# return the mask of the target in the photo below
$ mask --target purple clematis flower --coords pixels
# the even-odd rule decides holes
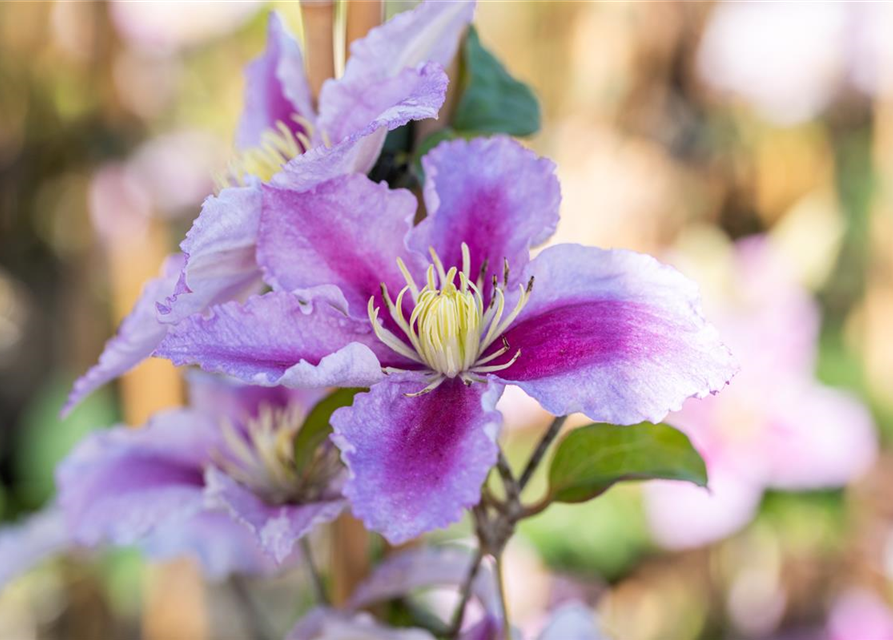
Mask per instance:
[[[454,57],[461,34],[473,16],[474,2],[428,2],[387,22],[353,44],[343,77],[325,82],[316,111],[306,79],[300,47],[276,14],[270,14],[267,50],[247,68],[246,104],[236,137],[240,152],[219,180],[222,191],[207,200],[181,246],[182,255],[170,258],[159,278],[148,283],[131,314],[122,322],[117,335],[107,343],[98,363],[76,382],[63,413],[100,386],[116,378],[150,356],[171,327],[189,316],[204,313],[210,305],[243,298],[261,290],[262,282],[255,254],[262,199],[260,183],[275,178],[293,189],[306,189],[338,175],[368,172],[379,155],[387,132],[412,120],[436,117],[444,98],[448,79],[442,67]],[[286,162],[293,169],[285,177],[278,172]]]
[[[553,164],[505,137],[444,142],[424,158],[426,219],[414,227],[416,200],[408,191],[389,189],[360,175],[337,178],[304,192],[275,185],[265,185],[257,255],[272,292],[215,307],[209,316],[189,318],[171,329],[155,354],[182,364],[194,364],[260,385],[372,387],[331,417],[336,439],[351,475],[344,489],[356,515],[395,544],[452,522],[479,499],[479,490],[497,456],[495,438],[502,419],[494,407],[505,384],[517,384],[555,415],[582,412],[594,420],[625,424],[659,420],[689,397],[718,391],[736,371],[730,354],[701,315],[696,286],[673,269],[645,255],[571,245],[552,246],[530,261],[529,248],[546,240],[557,225],[560,194]]]
[[[305,474],[294,466],[293,439],[314,394],[277,388],[254,388],[199,375],[192,379],[192,400],[190,408],[159,413],[144,427],[137,429],[122,427],[90,435],[63,462],[57,471],[58,499],[73,540],[81,545],[141,543],[154,557],[174,554],[185,542],[200,550],[210,573],[247,572],[266,565],[258,549],[280,564],[290,556],[294,543],[317,523],[329,521],[340,513],[345,503],[339,492],[344,470],[332,445],[322,447]]]

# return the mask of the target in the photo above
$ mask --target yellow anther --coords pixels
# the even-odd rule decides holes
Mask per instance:
[[[519,349],[507,363],[493,365],[493,361],[510,351],[510,345],[503,335],[527,303],[532,288],[532,278],[526,287],[520,285],[520,296],[514,308],[505,318],[505,289],[509,279],[508,263],[504,261],[503,284],[494,275],[493,282],[494,288],[490,304],[485,308],[480,287],[486,270],[486,259],[477,283],[470,281],[471,259],[468,246],[463,242],[461,271],[455,265],[447,271],[434,249],[430,248],[431,262],[426,271],[425,286],[420,290],[403,261],[398,259],[397,264],[407,283],[394,303],[382,284],[382,297],[395,323],[406,336],[409,344],[385,328],[379,320],[373,296],[368,303],[369,317],[378,338],[395,352],[427,367],[431,375],[429,385],[412,396],[433,391],[447,378],[459,377],[468,384],[484,380],[480,374],[503,370],[513,364],[520,354]],[[415,305],[407,322],[402,310],[407,290],[411,293]],[[504,346],[488,355],[483,354],[500,335]]]
[[[314,136],[324,141],[328,139],[322,131],[317,131],[311,122],[298,114],[293,114],[290,119],[303,130],[298,130],[283,121],[277,121],[273,127],[263,132],[258,145],[243,151],[231,160],[225,171],[215,176],[215,182],[219,190],[233,186],[243,186],[248,178],[252,176],[265,182],[270,180],[288,162],[299,155],[312,148]]]

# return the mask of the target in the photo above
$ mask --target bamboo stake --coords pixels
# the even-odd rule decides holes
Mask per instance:
[[[191,563],[180,561],[152,567],[146,576],[146,601],[142,616],[142,636],[148,640],[173,640],[184,637],[202,640],[208,637],[208,622],[203,585],[196,567]],[[130,312],[148,280],[157,276],[161,263],[168,252],[166,224],[155,218],[149,219],[144,234],[123,234],[105,245],[109,271],[113,320],[117,324]],[[171,362],[150,358],[120,378],[119,388],[124,421],[131,426],[141,425],[158,410],[182,405],[183,395],[179,374]]]
[[[369,556],[369,534],[360,522],[348,514],[344,514],[332,524],[331,553],[332,599],[334,606],[344,605],[356,587],[369,573],[371,566]],[[350,44],[355,40],[365,36],[369,30],[381,23],[383,16],[383,3],[379,0],[346,0],[345,62],[348,58]],[[307,39],[307,47],[311,47],[311,42]],[[312,53],[307,55],[312,61]]]
[[[301,0],[304,41],[308,66],[307,71],[308,79],[314,98],[318,98],[323,83],[334,76],[335,68],[334,52],[335,8],[333,0]]]
[[[345,62],[349,57],[351,43],[356,40],[365,36],[369,30],[379,25],[383,21],[384,8],[382,0],[345,0],[346,8],[346,29],[345,52]]]
[[[346,512],[332,524],[331,549],[331,568],[332,584],[331,597],[333,605],[340,606],[345,604],[358,584],[367,576],[370,570],[369,547],[369,536],[362,523]]]

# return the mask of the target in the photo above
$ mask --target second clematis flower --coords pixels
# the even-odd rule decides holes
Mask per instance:
[[[64,460],[57,470],[58,501],[71,541],[87,548],[102,544],[141,544],[152,555],[167,555],[165,550],[198,552],[208,574],[215,577],[234,571],[253,572],[265,567],[262,553],[280,565],[292,554],[295,543],[315,525],[335,518],[345,506],[340,490],[345,470],[329,441],[314,451],[302,469],[295,463],[296,439],[309,406],[320,396],[319,392],[250,387],[216,377],[196,375],[190,377],[191,406],[156,414],[144,428],[120,427],[91,434]]]
[[[499,454],[495,439],[502,420],[495,406],[505,384],[518,385],[556,416],[582,411],[593,420],[624,424],[658,421],[688,398],[719,391],[736,371],[731,355],[701,314],[696,286],[676,271],[645,255],[572,245],[551,246],[530,260],[529,249],[547,240],[557,226],[560,192],[553,165],[507,137],[445,142],[424,157],[426,219],[413,226],[418,202],[408,190],[392,190],[361,175],[339,177],[305,192],[274,185],[264,186],[257,258],[272,292],[215,307],[209,316],[190,318],[171,328],[155,355],[237,377],[253,384],[301,387],[371,386],[331,417],[335,440],[351,473],[344,490],[356,515],[395,544],[453,522],[479,500],[481,486]]]
[[[389,20],[351,45],[351,54],[341,78],[325,81],[316,108],[311,97],[300,46],[274,12],[269,18],[267,50],[247,67],[245,106],[236,136],[238,152],[218,181],[222,191],[204,201],[201,212],[180,247],[182,252],[168,259],[160,277],[148,283],[134,309],[122,323],[116,336],[108,341],[98,363],[75,383],[64,413],[97,388],[131,369],[152,354],[171,326],[192,315],[202,314],[211,305],[247,296],[260,290],[263,282],[254,256],[262,201],[260,184],[269,180],[284,181],[290,189],[306,189],[339,175],[369,172],[378,157],[388,131],[414,120],[435,118],[445,98],[448,79],[442,67],[451,61],[458,47],[461,34],[473,17],[475,3],[465,0],[449,2],[426,2]],[[280,171],[286,163],[292,168],[286,175]]]

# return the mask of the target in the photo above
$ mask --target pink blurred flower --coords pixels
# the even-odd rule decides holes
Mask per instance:
[[[893,59],[893,52],[888,35],[893,18],[893,11],[883,4],[782,2],[778,3],[719,2],[711,14],[698,51],[698,69],[705,81],[718,91],[743,99],[769,120],[782,125],[792,125],[818,116],[840,91],[855,88],[870,94],[889,89],[889,69]]]
[[[763,238],[755,237],[737,243],[733,258],[734,290],[715,299],[709,314],[741,363],[740,374],[722,394],[701,400],[690,400],[666,421],[687,432],[707,463],[710,481],[708,490],[674,482],[654,482],[645,487],[645,500],[649,523],[658,542],[670,548],[692,547],[720,539],[743,527],[754,516],[765,488],[811,489],[841,486],[863,472],[873,461],[877,448],[874,424],[868,410],[848,393],[819,384],[813,374],[820,317],[814,301],[792,276],[790,269]]]
[[[851,590],[838,597],[832,608],[827,627],[827,640],[893,640],[893,612],[887,604],[874,593],[862,590]]]
[[[122,37],[136,47],[155,53],[171,53],[179,49],[200,44],[206,41],[233,31],[243,24],[263,6],[263,2],[251,1],[232,2],[168,1],[143,3],[117,0],[110,3],[109,11],[113,23]]]

